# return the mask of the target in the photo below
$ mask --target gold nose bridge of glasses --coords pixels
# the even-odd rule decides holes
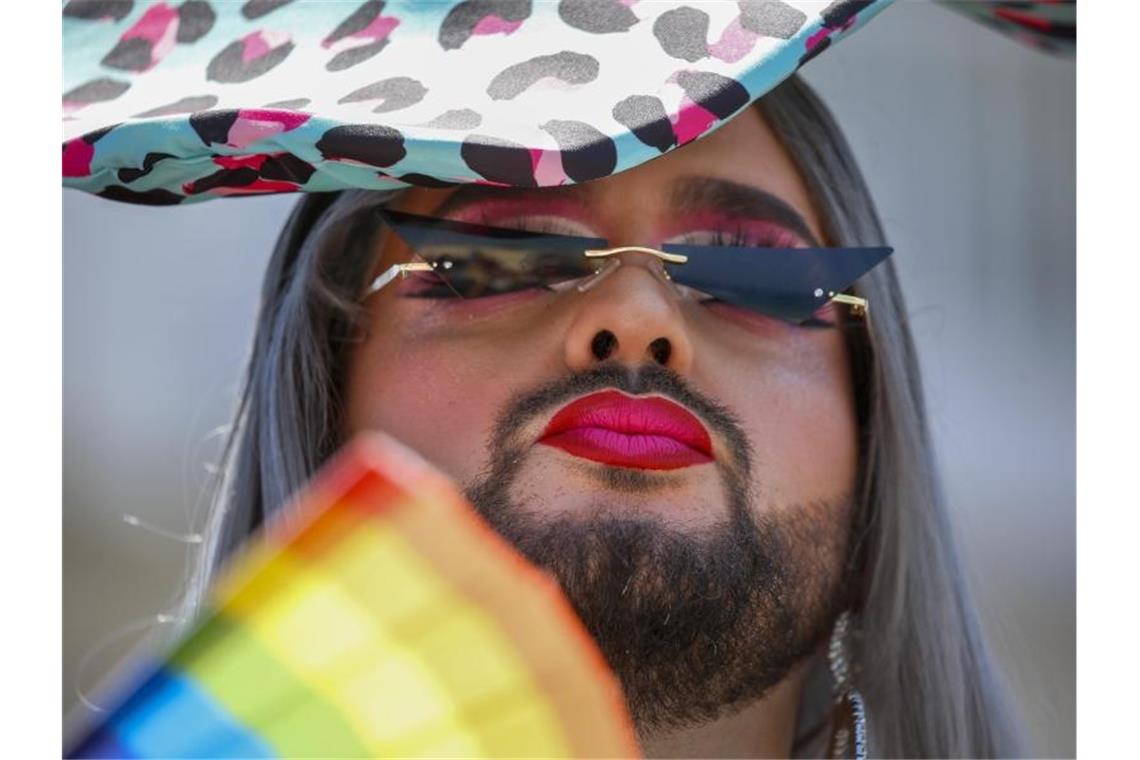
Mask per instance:
[[[602,249],[589,249],[585,251],[586,258],[603,258],[626,252],[645,253],[656,257],[665,263],[682,264],[688,262],[688,257],[681,254],[673,254],[651,248],[638,246],[625,246],[616,248]]]
[[[664,268],[663,263],[678,264],[685,264],[688,260],[687,256],[680,254],[673,254],[647,247],[639,246],[622,246],[608,249],[588,249],[584,251],[585,257],[589,259],[608,259],[618,254],[627,252],[648,254],[658,259],[663,264],[659,268],[660,275],[667,281],[673,280],[668,270]],[[606,264],[595,270],[595,275],[578,286],[578,290],[583,292],[594,285],[620,264],[620,259],[610,259]]]
[[[584,252],[586,257],[592,259],[603,259],[627,252],[648,254],[658,258],[661,262],[680,265],[688,262],[687,255],[670,253],[647,247],[637,246],[623,246],[606,249],[588,249]],[[409,272],[424,271],[432,271],[437,268],[437,263],[419,262],[409,262],[394,265],[373,280],[368,290],[369,294],[377,292],[397,277],[406,277]],[[831,301],[851,306],[852,314],[856,316],[869,316],[869,303],[867,299],[853,295],[828,291],[827,298]],[[451,261],[442,261],[443,269],[451,268]],[[822,289],[817,289],[813,294],[817,297],[822,297],[824,293]],[[671,279],[667,270],[662,270],[666,279]]]

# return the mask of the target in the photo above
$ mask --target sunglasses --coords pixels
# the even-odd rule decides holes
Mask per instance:
[[[375,293],[399,278],[414,276],[423,280],[414,297],[478,299],[536,288],[555,291],[588,290],[620,266],[619,253],[640,253],[652,257],[651,265],[665,278],[702,302],[719,301],[800,326],[831,326],[814,315],[830,302],[847,306],[852,317],[867,318],[869,305],[866,299],[845,292],[856,280],[886,259],[894,250],[888,247],[823,248],[777,248],[663,243],[661,250],[636,246],[608,247],[606,239],[502,228],[381,209],[381,217],[416,255],[416,260],[390,267],[372,282],[367,293]]]

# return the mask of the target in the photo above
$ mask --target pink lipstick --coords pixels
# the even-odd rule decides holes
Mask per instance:
[[[612,466],[654,470],[671,470],[713,461],[711,439],[705,426],[691,413],[676,403],[660,397],[632,397],[613,390],[588,395],[567,405],[554,416],[537,442],[561,449],[572,455]]]

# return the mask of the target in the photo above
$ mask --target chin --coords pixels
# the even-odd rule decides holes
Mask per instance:
[[[532,515],[541,515],[550,519],[577,517],[585,521],[611,517],[629,518],[646,517],[669,524],[690,526],[721,523],[728,518],[730,512],[716,473],[705,473],[699,476],[686,470],[663,471],[611,466],[578,459],[567,467],[562,463],[523,468],[510,487],[510,501]]]

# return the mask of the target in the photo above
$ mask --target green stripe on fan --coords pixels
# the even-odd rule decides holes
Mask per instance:
[[[246,725],[283,756],[369,756],[369,752],[354,730],[324,698],[296,676],[237,621],[218,614],[178,649],[171,659],[170,667],[179,669],[206,691],[238,721]]]

